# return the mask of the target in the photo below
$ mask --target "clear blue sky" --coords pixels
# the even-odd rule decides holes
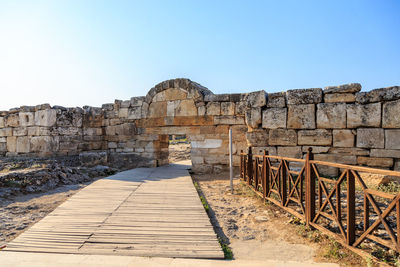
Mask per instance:
[[[145,95],[149,89],[157,83],[170,78],[187,77],[207,87],[215,93],[247,92],[263,89],[270,92],[299,88],[320,87],[360,81],[364,90],[400,84],[400,0],[367,1],[323,1],[220,1],[166,1],[95,1],[77,0],[31,1],[0,0],[0,110],[17,106],[47,103],[68,106],[82,106],[86,104],[96,106],[119,99],[128,99],[133,96]]]

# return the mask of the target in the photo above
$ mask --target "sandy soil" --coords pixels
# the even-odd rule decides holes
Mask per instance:
[[[187,144],[183,143],[181,144],[170,144],[169,147],[169,162],[173,162],[185,160],[190,160],[190,144]]]
[[[0,246],[5,243],[12,240],[26,229],[44,217],[71,196],[88,184],[76,184],[74,185],[65,185],[44,193],[32,194],[16,196],[9,199],[0,199]]]

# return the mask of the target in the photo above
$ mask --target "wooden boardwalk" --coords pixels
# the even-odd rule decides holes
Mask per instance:
[[[157,168],[139,168],[119,173],[113,176],[98,180],[80,191],[7,245],[6,251],[41,252],[58,253],[143,256],[223,259],[224,255],[218,242],[216,235],[194,187],[185,164],[174,164]]]

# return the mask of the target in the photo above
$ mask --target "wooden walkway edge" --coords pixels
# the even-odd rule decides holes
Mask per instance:
[[[98,180],[81,190],[37,223],[8,244],[4,251],[37,252],[77,254],[120,255],[185,258],[223,259],[224,255],[218,242],[217,237],[195,189],[185,163],[153,168],[140,168],[122,172],[112,176]]]

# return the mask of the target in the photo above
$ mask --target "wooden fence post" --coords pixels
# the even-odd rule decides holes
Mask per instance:
[[[280,176],[281,180],[281,202],[282,206],[285,206],[287,199],[287,170],[285,166],[285,163],[287,163],[283,158],[281,164],[281,174],[280,172],[281,178]]]
[[[252,150],[251,145],[248,149],[248,156],[247,169],[248,179],[247,181],[249,185],[252,183],[253,175],[253,165],[252,154]]]
[[[348,245],[351,246],[355,241],[355,178],[353,174],[349,171],[347,171],[347,236],[346,240]]]
[[[306,167],[306,175],[305,179],[306,181],[305,185],[306,189],[305,195],[306,205],[306,223],[308,226],[315,216],[315,182],[316,178],[310,162],[310,160],[313,160],[312,148],[310,147],[309,146],[308,152],[306,156],[305,169]]]
[[[241,178],[245,179],[244,174],[244,167],[243,160],[244,156],[241,154],[243,154],[243,150],[241,150],[240,153],[240,174]]]
[[[263,199],[265,200],[266,197],[269,192],[269,175],[270,171],[269,169],[269,165],[267,161],[268,150],[264,150],[263,163],[263,172],[262,176],[263,188]]]

